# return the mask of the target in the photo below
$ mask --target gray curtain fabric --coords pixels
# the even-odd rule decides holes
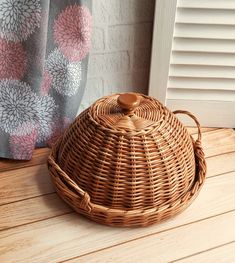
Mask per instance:
[[[34,148],[45,146],[52,143],[74,119],[77,113],[86,84],[87,76],[88,55],[91,43],[91,0],[0,0],[0,157],[16,159],[30,159]]]

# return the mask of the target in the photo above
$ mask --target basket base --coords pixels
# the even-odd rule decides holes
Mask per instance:
[[[75,206],[71,205],[71,202],[70,202],[64,198],[58,193],[62,199],[72,207],[77,213],[82,215],[91,220],[103,225],[114,227],[146,227],[166,220],[178,215],[179,214],[184,211],[187,207],[191,205],[191,204],[197,196],[199,191],[192,196],[192,197],[187,203],[179,204],[179,202],[177,206],[173,206],[168,209],[164,212],[160,212],[156,209],[156,211],[151,213],[147,213],[144,210],[142,213],[130,216],[128,212],[121,215],[118,213],[114,213],[107,211],[101,211],[98,209],[93,209],[92,212],[88,212]]]
[[[68,177],[55,162],[56,151],[54,150],[49,157],[48,162],[48,166],[52,180],[55,186],[55,188],[60,197],[67,203],[77,212],[84,215],[92,220],[105,225],[123,227],[128,227],[147,226],[172,217],[187,208],[192,202],[198,194],[205,180],[206,170],[206,165],[203,151],[202,151],[200,142],[196,141],[194,145],[195,149],[196,174],[193,183],[186,193],[178,199],[172,202],[172,201],[159,207],[153,207],[140,210],[130,210],[126,211],[119,209],[115,209],[95,204],[87,197],[88,195]]]

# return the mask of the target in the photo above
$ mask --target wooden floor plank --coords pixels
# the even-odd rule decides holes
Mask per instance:
[[[18,201],[28,198],[54,192],[52,184],[50,179],[48,175],[48,171],[46,165],[39,165],[26,168],[18,169],[0,173],[0,205]],[[235,171],[235,152],[230,153],[212,157],[207,159],[207,169],[208,167],[207,177],[213,176],[228,172]]]
[[[59,198],[56,193],[52,193],[54,194],[50,194],[17,202],[12,203],[0,206],[0,230],[2,230],[21,225],[27,224],[38,221],[43,220],[50,218],[67,213],[73,210]]]
[[[170,262],[189,255],[195,253],[215,247],[225,243],[234,241],[235,237],[235,230],[234,226],[235,218],[235,211],[225,214],[178,228],[146,237],[111,248],[80,258],[79,262],[99,263],[104,262],[131,262]],[[77,262],[77,258],[66,262]]]
[[[42,164],[46,163],[47,158],[49,154],[50,150],[49,148],[39,148],[35,150],[33,154],[32,160],[28,161],[22,161],[12,160],[0,158],[0,172],[12,170],[21,168],[26,167]]]
[[[187,127],[188,132],[192,135],[195,134],[199,133],[198,132],[198,128],[194,127]],[[220,129],[218,128],[212,128],[206,127],[202,127],[201,130],[202,133],[208,132],[216,130]]]
[[[207,176],[209,177],[225,173],[229,173],[230,172],[235,171],[235,151],[230,153],[214,156],[206,159],[207,165]]]
[[[218,129],[220,130],[215,130],[210,132],[204,133],[202,137],[202,146],[203,146],[206,157],[208,157],[222,154],[235,151],[235,133],[233,129]],[[196,139],[197,138],[197,134],[192,136]]]
[[[234,242],[218,247],[214,248],[209,250],[184,259],[175,261],[175,262],[184,263],[195,263],[199,262],[208,263],[215,263],[213,262],[226,263],[235,262],[235,240]]]
[[[54,192],[54,190],[50,179],[48,175],[48,171],[47,167],[44,163],[43,165],[38,165],[15,170],[8,171],[0,173],[0,205],[17,201],[49,193]]]
[[[13,258],[18,260],[14,262],[50,262],[61,261],[88,253],[124,242],[126,242],[143,236],[161,232],[186,224],[222,213],[231,210],[235,209],[235,181],[234,179],[235,173],[223,175],[208,179],[205,186],[199,196],[191,206],[183,213],[172,219],[162,223],[147,228],[127,229],[112,228],[100,225],[90,221],[74,213],[57,217],[42,221],[2,231],[0,237],[0,262],[8,261],[9,263]]]
[[[12,203],[0,206],[0,230],[25,224],[31,223],[35,221],[42,220],[61,215],[72,210],[55,194],[50,194],[43,196]],[[232,209],[230,202],[235,202],[235,194],[232,189],[233,187],[235,190],[235,181],[233,177],[235,173],[231,173],[230,175],[224,175],[217,179],[212,179],[207,181],[201,193],[202,197],[199,197],[198,206],[194,204],[194,209],[198,210],[198,215],[202,217],[203,215],[200,211],[204,212],[203,209],[207,209],[208,209],[208,205],[219,206],[219,210],[214,212],[214,214],[222,213]],[[224,193],[223,189],[231,189],[231,191],[227,191],[226,199],[224,199]],[[201,199],[208,197],[204,200],[208,203],[205,208],[205,204],[202,205]],[[215,195],[216,193],[217,199],[212,199]],[[218,198],[220,198],[220,202],[216,202]],[[204,194],[205,190],[209,193]],[[19,212],[24,210],[23,214]],[[200,210],[200,206],[204,208]],[[211,216],[211,213],[208,215]]]

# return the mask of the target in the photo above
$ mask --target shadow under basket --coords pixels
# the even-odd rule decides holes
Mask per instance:
[[[101,98],[85,111],[81,113],[54,145],[48,160],[49,172],[57,192],[63,200],[69,204],[74,210],[97,222],[107,225],[127,227],[132,226],[147,226],[174,216],[183,210],[192,202],[199,192],[205,180],[206,170],[205,158],[201,145],[201,132],[198,120],[190,113],[186,111],[178,111],[172,112],[155,99],[141,94],[129,93],[127,94],[117,94]],[[198,129],[198,137],[195,141],[181,122],[177,119],[176,114],[186,114],[194,120]]]

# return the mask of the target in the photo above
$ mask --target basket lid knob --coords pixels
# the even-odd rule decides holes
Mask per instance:
[[[122,109],[130,111],[134,109],[139,106],[140,100],[140,99],[138,95],[134,93],[126,93],[119,95],[119,96],[117,100],[118,104]]]

